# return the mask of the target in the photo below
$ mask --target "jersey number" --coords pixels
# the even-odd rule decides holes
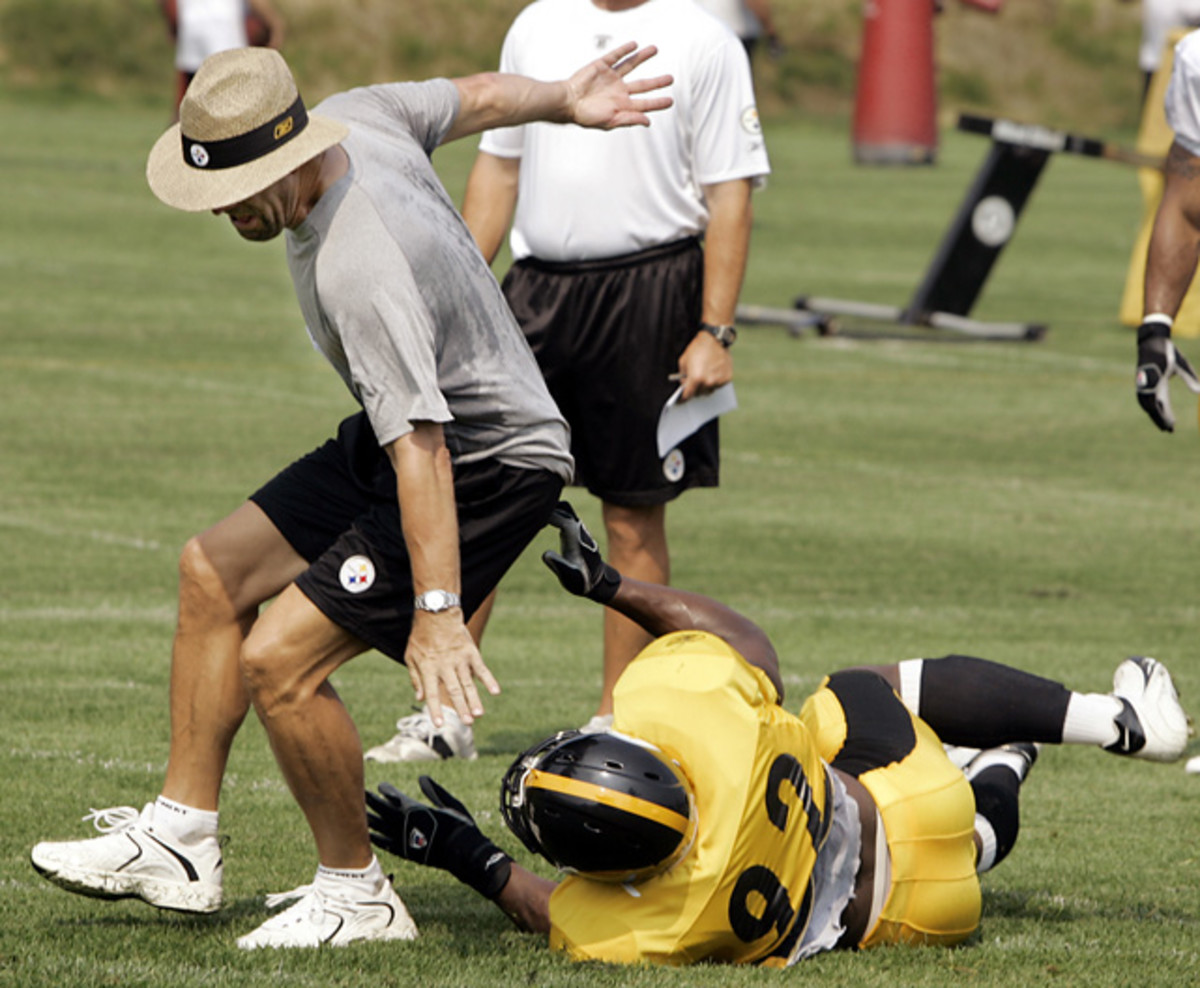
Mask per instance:
[[[755,942],[774,928],[782,939],[773,954],[787,954],[806,925],[812,897],[811,884],[807,888],[798,914],[792,906],[788,891],[773,870],[761,865],[752,865],[740,874],[730,899],[728,913],[732,931],[745,943]],[[776,758],[770,767],[764,801],[768,821],[781,833],[785,833],[794,804],[805,811],[807,830],[814,848],[820,847],[828,830],[831,817],[821,813],[815,805],[813,791],[800,762],[793,755],[783,754]],[[785,800],[782,793],[785,783],[795,793],[794,801]]]

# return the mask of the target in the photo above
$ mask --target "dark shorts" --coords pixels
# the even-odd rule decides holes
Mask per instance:
[[[398,508],[395,476],[386,452],[379,445],[364,412],[342,421],[337,436],[283,470],[251,497],[310,566],[295,583],[331,621],[395,660],[403,661],[413,610],[412,576]],[[517,468],[491,461],[454,467],[459,529],[463,610],[470,616],[547,521],[561,493],[562,481],[550,472]]]
[[[661,458],[657,453],[656,432],[662,406],[679,385],[668,378],[678,370],[678,359],[700,327],[704,253],[695,238],[626,256],[591,262],[560,264],[529,258],[516,263],[503,280],[504,293],[534,351],[550,391],[571,427],[576,482],[607,503],[628,506],[661,505],[693,486],[717,486],[719,479],[719,433],[716,419]]]

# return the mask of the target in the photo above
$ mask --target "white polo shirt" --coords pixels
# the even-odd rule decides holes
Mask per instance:
[[[1200,30],[1186,36],[1176,45],[1171,79],[1168,86],[1165,102],[1166,117],[1178,143],[1193,155],[1200,156]]]
[[[605,132],[539,122],[485,133],[479,148],[496,156],[521,159],[517,209],[510,243],[516,260],[532,255],[549,261],[575,261],[618,256],[703,233],[710,218],[702,190],[705,185],[743,178],[763,179],[770,169],[758,116],[748,60],[740,42],[729,29],[690,0],[650,0],[626,11],[604,11],[588,0],[536,0],[516,18],[503,44],[500,69],[544,80],[567,78],[582,65],[629,41],[658,47],[658,55],[629,75],[632,79],[671,74],[675,81],[668,91],[676,103],[669,109],[651,115],[651,126]]]

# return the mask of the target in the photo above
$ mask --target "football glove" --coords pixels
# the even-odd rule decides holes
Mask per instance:
[[[560,501],[548,521],[560,531],[560,552],[546,551],[542,556],[543,562],[554,572],[563,588],[574,595],[586,597],[601,603],[608,603],[616,593],[621,581],[619,572],[604,561],[594,539],[568,502]]]
[[[365,794],[368,810],[367,816],[372,844],[382,849],[412,862],[446,870],[487,898],[494,899],[504,887],[511,873],[512,858],[484,835],[465,806],[430,777],[422,775],[418,781],[421,790],[433,805],[429,806],[404,794],[387,782],[380,784],[378,795],[368,790]]]
[[[1200,380],[1186,358],[1175,347],[1171,340],[1169,326],[1157,322],[1142,324],[1138,331],[1137,369],[1135,382],[1138,403],[1162,431],[1174,432],[1175,418],[1170,404],[1169,381],[1171,377],[1178,375],[1192,392],[1200,395]]]

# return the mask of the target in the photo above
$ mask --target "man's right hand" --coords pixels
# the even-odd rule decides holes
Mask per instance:
[[[1178,375],[1192,392],[1200,395],[1200,381],[1189,362],[1175,347],[1170,337],[1170,328],[1161,322],[1142,323],[1138,331],[1136,390],[1138,402],[1161,431],[1174,432],[1175,418],[1170,404],[1169,381],[1171,377]]]

